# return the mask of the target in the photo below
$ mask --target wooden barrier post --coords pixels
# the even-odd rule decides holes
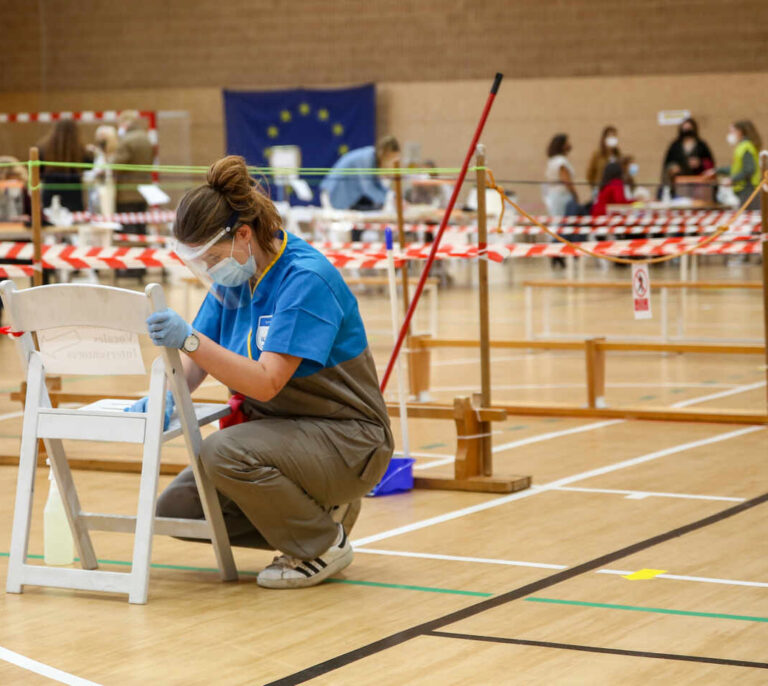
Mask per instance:
[[[606,339],[602,337],[587,339],[585,343],[586,378],[587,386],[587,406],[590,408],[602,408],[606,406],[605,399],[605,352],[601,345]]]
[[[411,327],[409,323],[405,346],[405,352],[407,360],[409,385],[410,392],[416,401],[422,400],[428,391],[431,361],[429,349],[425,348],[415,350]],[[399,245],[402,250],[406,244],[406,236],[404,220],[404,201],[401,175],[396,173],[394,181],[398,236]],[[408,262],[404,261],[401,268],[401,284],[403,304],[403,312],[407,312],[410,305],[408,268]],[[400,162],[398,159],[394,164],[395,169],[400,170]]]
[[[765,242],[768,240],[768,189],[763,179],[768,169],[768,150],[763,150],[760,154],[761,179],[762,189],[760,193],[761,209],[762,262],[763,288],[763,303],[764,325],[766,348],[766,379],[768,382],[768,243]]]
[[[33,238],[33,286],[39,286],[43,284],[43,279],[41,245],[42,241],[41,233],[42,229],[42,204],[40,184],[40,168],[37,162],[39,162],[39,152],[37,147],[30,147],[29,158],[33,163],[31,166],[30,187],[31,209],[31,222]]]
[[[478,250],[479,314],[480,354],[481,389],[479,404],[483,407],[491,407],[490,339],[489,326],[489,299],[487,241],[485,147],[479,143],[476,152]],[[493,472],[492,461],[492,447],[491,426],[489,422],[482,422],[479,427],[481,446],[482,473],[486,476],[491,476]]]

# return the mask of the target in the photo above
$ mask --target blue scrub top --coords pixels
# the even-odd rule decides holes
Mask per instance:
[[[232,300],[247,303],[242,307],[227,309],[211,292],[207,296],[192,324],[195,329],[227,349],[255,360],[265,351],[292,355],[303,359],[293,377],[304,377],[354,358],[361,354],[367,347],[366,335],[356,300],[338,271],[321,253],[297,236],[282,231],[282,246],[272,263],[264,272],[251,295],[248,281],[235,289],[245,289]]]

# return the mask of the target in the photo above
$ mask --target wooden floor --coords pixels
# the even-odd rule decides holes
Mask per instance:
[[[428,491],[368,499],[352,535],[356,561],[330,583],[302,591],[272,591],[258,588],[254,576],[272,557],[266,552],[236,549],[241,582],[219,583],[210,546],[156,537],[148,605],[131,607],[125,598],[29,587],[23,595],[0,595],[0,684],[72,683],[141,684],[498,684],[768,683],[768,480],[765,427],[512,417],[494,427],[495,472],[533,475],[533,488],[508,496]],[[765,411],[765,361],[758,356],[608,354],[607,400],[610,405]],[[579,353],[496,351],[493,358],[494,401],[585,403],[583,356]],[[629,293],[561,291],[552,296],[552,322],[557,331],[626,336],[655,334],[659,321],[633,323]],[[688,294],[686,328],[692,335],[752,338],[763,335],[760,292],[717,291]],[[86,510],[129,513],[137,501],[136,476],[79,471],[74,475]],[[480,388],[477,351],[441,349],[434,354],[432,397],[443,402]],[[412,450],[421,474],[450,474],[455,444],[453,428],[448,422],[411,421]],[[439,335],[475,336],[477,294],[459,269],[455,287],[440,290]],[[18,386],[20,371],[10,340],[0,339],[0,454],[18,453],[21,419],[7,392]],[[492,293],[492,337],[523,336],[523,294],[496,265]],[[359,295],[378,366],[384,367],[391,344],[384,295]],[[0,580],[7,564],[16,467],[0,467]],[[106,569],[125,570],[131,553],[131,536],[96,533],[93,541]],[[758,280],[760,265],[716,259],[699,271],[701,279]],[[139,457],[133,448],[74,443],[67,446],[73,456]],[[38,478],[31,551],[42,554],[42,508],[47,489],[42,470]],[[515,262],[514,281],[551,275],[548,261]],[[64,390],[117,390],[102,378],[65,378]],[[629,279],[628,271],[589,267],[589,279]],[[165,454],[168,462],[183,462],[182,446],[170,443]],[[179,288],[168,288],[170,302],[181,309],[184,296]],[[655,279],[677,277],[672,266],[652,270]],[[199,393],[224,397],[222,388],[211,384]],[[120,390],[142,390],[141,382],[122,381]]]

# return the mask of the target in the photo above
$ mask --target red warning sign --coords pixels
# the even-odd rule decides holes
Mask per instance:
[[[632,284],[633,306],[635,319],[648,319],[652,318],[650,296],[650,278],[647,264],[632,264]]]

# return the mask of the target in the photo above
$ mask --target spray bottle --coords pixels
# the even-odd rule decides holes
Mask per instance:
[[[74,560],[74,543],[64,507],[52,470],[49,467],[49,488],[48,497],[44,509],[44,560],[46,565],[71,565]]]

